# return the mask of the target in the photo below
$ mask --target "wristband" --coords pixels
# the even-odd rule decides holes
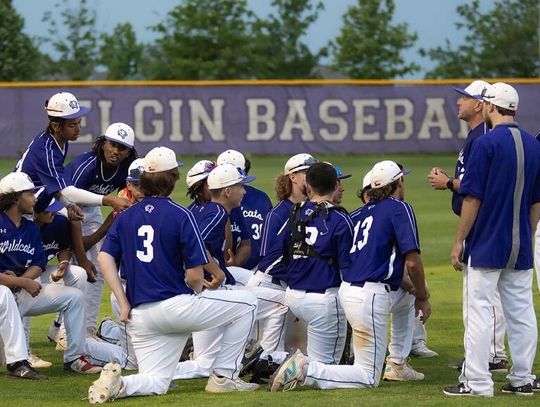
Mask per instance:
[[[449,177],[449,178],[446,184],[447,189],[448,189],[453,192],[454,188],[453,183],[454,179],[453,177]]]

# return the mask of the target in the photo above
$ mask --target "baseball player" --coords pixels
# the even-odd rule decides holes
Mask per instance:
[[[277,198],[279,202],[266,216],[262,231],[261,248],[261,260],[256,271],[247,284],[247,288],[258,297],[258,308],[257,317],[262,333],[259,341],[262,353],[254,352],[255,358],[251,360],[244,360],[244,370],[250,369],[247,364],[251,364],[253,371],[252,382],[261,382],[261,379],[268,379],[289,354],[285,350],[285,340],[287,328],[286,317],[289,310],[285,297],[288,257],[284,254],[288,251],[287,242],[290,235],[289,218],[291,210],[295,205],[307,200],[305,178],[305,174],[309,167],[318,161],[310,155],[305,153],[292,156],[285,164],[283,173],[276,178],[275,189]]]
[[[391,305],[391,291],[397,290],[401,284],[405,264],[416,288],[416,308],[422,311],[425,319],[429,318],[431,312],[421,259],[415,217],[411,206],[392,196],[398,187],[403,188],[403,173],[396,163],[389,161],[383,161],[374,165],[370,176],[372,189],[368,191],[369,203],[361,209],[354,228],[354,235],[350,251],[350,265],[343,273],[343,282],[340,287],[339,296],[347,318],[353,329],[353,342],[355,358],[353,365],[328,365],[307,357],[298,351],[285,361],[276,373],[270,384],[271,391],[292,389],[299,383],[324,389],[374,387],[378,386],[385,357],[387,321]]]
[[[37,372],[31,365],[28,360],[29,356],[23,327],[18,309],[12,293],[8,287],[0,284],[0,358],[5,355],[5,361],[7,365],[7,369],[6,376],[12,378],[34,380],[47,380],[47,377]]]
[[[352,243],[353,226],[347,212],[330,201],[338,185],[336,172],[332,165],[325,163],[315,163],[306,171],[306,181],[309,200],[302,204],[296,205],[291,214],[290,260],[287,270],[287,281],[286,300],[293,313],[308,324],[307,351],[310,358],[328,364],[339,363],[344,349],[346,330],[346,323],[343,311],[338,298],[338,289],[341,282],[340,275],[347,272],[349,265],[349,249]]]
[[[241,267],[252,270],[255,269],[260,260],[261,232],[265,217],[272,207],[272,204],[267,194],[260,190],[251,186],[245,185],[246,193],[242,201],[241,208],[232,211],[231,218],[235,219],[235,211],[241,212],[245,222],[247,230],[251,232],[250,237],[251,242],[250,255],[246,262]],[[239,152],[235,150],[227,150],[218,156],[217,163],[219,165],[226,163],[234,165],[247,175],[251,167],[251,163]],[[242,233],[242,227],[233,229],[233,245],[240,237],[240,241],[245,237]]]
[[[514,118],[518,107],[519,97],[517,91],[510,85],[503,83],[494,83],[483,92],[483,116],[486,123],[492,130],[476,140],[460,188],[460,193],[465,196],[451,257],[454,268],[463,272],[467,292],[464,298],[465,314],[465,359],[458,385],[444,388],[444,394],[453,396],[472,395],[492,397],[494,393],[494,386],[489,369],[489,337],[485,333],[490,331],[490,312],[498,288],[505,317],[512,363],[507,384],[502,387],[502,392],[523,395],[532,395],[535,377],[531,373],[537,347],[537,326],[532,300],[532,280],[533,270],[532,236],[540,214],[540,146],[534,138],[516,125]]]
[[[334,168],[336,172],[337,178],[338,186],[335,191],[332,198],[332,202],[339,205],[342,203],[343,194],[345,190],[342,181],[343,180],[351,177],[351,174],[344,174],[341,168],[330,163],[329,164],[333,165]]]
[[[156,147],[145,156],[144,172],[140,176],[140,185],[145,199],[118,215],[105,240],[98,258],[103,273],[120,305],[121,321],[127,323],[139,365],[139,374],[122,377],[115,364],[105,365],[103,375],[89,387],[89,399],[91,403],[136,395],[166,394],[187,336],[194,331],[219,329],[223,334],[220,349],[213,366],[213,372],[208,381],[206,391],[213,392],[250,391],[258,387],[240,380],[237,375],[244,345],[253,324],[257,298],[246,292],[231,290],[204,290],[203,266],[209,263],[205,247],[196,222],[191,212],[172,201],[169,197],[179,177],[175,152],[165,147]],[[125,293],[118,273],[117,260],[126,283]],[[99,393],[106,388],[106,393]]]
[[[75,187],[102,196],[106,196],[115,190],[119,190],[125,187],[129,166],[138,155],[134,147],[134,132],[128,124],[118,122],[109,125],[103,136],[97,138],[91,150],[80,155],[71,161],[65,168],[66,175],[72,182]],[[103,277],[97,268],[96,281],[91,283],[86,283],[85,296],[86,329],[89,336],[95,335],[97,321],[103,288]],[[83,235],[92,235],[104,223],[100,206],[88,206],[83,208],[84,218],[82,222],[82,229]],[[101,242],[98,242],[87,252],[92,263],[96,264]]]
[[[68,340],[68,344],[64,354],[64,370],[87,374],[98,373],[101,369],[90,362],[85,353],[84,329],[83,318],[84,310],[81,291],[75,288],[52,284],[41,284],[35,281],[45,269],[46,259],[38,226],[23,216],[32,214],[37,199],[34,194],[35,187],[26,173],[16,172],[8,175],[0,180],[0,244],[3,249],[0,255],[0,284],[12,288],[21,316],[33,316],[63,311]]]
[[[445,171],[437,167],[433,168],[428,177],[433,188],[437,190],[450,190],[452,194],[452,209],[456,215],[460,216],[463,197],[459,192],[461,181],[465,173],[465,169],[470,161],[470,154],[478,138],[485,134],[488,130],[482,114],[483,101],[481,95],[489,85],[486,81],[476,80],[464,89],[453,88],[460,95],[457,101],[458,109],[458,118],[466,122],[469,130],[464,146],[460,152],[456,163],[454,177],[448,176]],[[492,318],[493,326],[490,330],[491,334],[490,359],[490,370],[496,372],[506,372],[508,367],[504,343],[506,328],[500,298],[497,291],[492,311]],[[412,354],[429,355],[430,353],[425,351],[425,341],[423,340],[413,347]],[[467,286],[463,284],[463,297],[467,296]]]

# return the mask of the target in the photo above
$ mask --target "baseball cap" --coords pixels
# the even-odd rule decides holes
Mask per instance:
[[[488,102],[492,104],[508,110],[516,111],[518,107],[519,99],[518,93],[515,88],[508,84],[501,82],[488,86],[483,95],[483,100]]]
[[[37,189],[34,184],[26,173],[22,172],[13,172],[3,177],[0,181],[0,195],[10,194],[10,193],[26,191]]]
[[[175,168],[183,166],[183,162],[176,161],[176,155],[172,149],[166,147],[160,146],[161,147],[156,147],[149,151],[144,158],[144,171],[150,173],[155,173],[167,171]]]
[[[105,139],[121,144],[131,149],[133,148],[135,138],[133,129],[128,125],[124,123],[118,122],[110,125],[107,128],[104,135]]]
[[[243,171],[245,170],[245,166],[246,162],[245,158],[243,154],[235,150],[230,149],[225,151],[218,156],[216,161],[217,165],[227,164],[231,164],[238,168],[239,168]]]
[[[80,106],[76,97],[72,94],[68,92],[61,92],[55,94],[45,102],[45,109],[47,112],[48,116],[53,118],[70,119],[77,118],[86,115],[90,110],[89,108]]]
[[[144,158],[137,158],[132,162],[128,168],[128,175],[126,179],[126,181],[133,182],[138,182],[140,178],[140,176],[144,170]]]
[[[362,190],[364,190],[370,188],[371,188],[371,175],[372,171],[370,169],[365,175],[363,179],[362,186]]]
[[[351,174],[345,174],[340,167],[333,164],[329,162],[325,162],[331,165],[335,169],[337,178],[339,180],[348,178],[352,176]]]
[[[58,200],[53,198],[49,205],[45,210],[47,212],[54,212],[54,213],[58,212],[64,208],[64,205]]]
[[[286,175],[307,169],[318,161],[314,157],[309,154],[305,153],[301,153],[293,156],[287,161],[284,167],[284,174]]]
[[[457,92],[467,97],[476,99],[482,101],[482,95],[486,88],[490,86],[488,82],[481,80],[476,80],[463,89],[455,87],[453,89]]]
[[[370,180],[371,188],[381,188],[394,182],[404,175],[404,172],[400,168],[398,164],[394,162],[389,160],[385,160],[375,164],[370,173]]]
[[[216,163],[209,160],[200,160],[187,172],[186,177],[186,182],[189,187],[202,180],[208,177],[208,176],[213,169],[216,168]]]
[[[218,189],[242,183],[242,184],[252,182],[256,177],[252,175],[247,176],[237,167],[232,164],[223,164],[215,167],[210,173],[207,178],[208,186],[210,190]]]

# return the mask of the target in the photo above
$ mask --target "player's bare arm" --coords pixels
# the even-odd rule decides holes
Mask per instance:
[[[415,305],[417,315],[419,310],[422,312],[422,322],[425,323],[431,314],[431,306],[429,300],[430,295],[426,285],[424,269],[422,259],[420,255],[417,251],[411,251],[406,254],[405,263],[406,269],[414,288],[414,293],[416,300]]]
[[[124,198],[116,196],[104,196],[102,202],[103,205],[112,207],[115,211],[120,212],[128,208],[131,204]]]
[[[13,272],[2,272],[0,275],[0,285],[3,285],[9,288],[21,288],[26,290],[30,294],[34,297],[38,295],[42,287],[41,284],[29,278],[16,276]]]
[[[451,252],[451,262],[455,270],[459,271],[463,271],[463,243],[468,235],[475,221],[481,204],[481,200],[469,195],[464,199],[460,218],[456,234],[454,245]]]
[[[74,254],[78,264],[86,271],[87,275],[87,281],[91,283],[96,282],[96,274],[97,272],[94,264],[87,258],[86,254],[86,250],[89,250],[84,247],[84,239],[82,235],[82,227],[80,221],[70,221],[70,231],[73,254]]]
[[[210,262],[202,266],[212,277],[212,281],[210,281],[203,279],[202,285],[208,289],[217,289],[222,285],[225,280],[225,274],[210,254],[207,249],[207,256]]]
[[[540,218],[540,203],[537,203],[533,205],[532,204],[530,214],[531,212],[530,219],[531,225],[531,229],[533,236],[536,232],[537,225]]]
[[[226,253],[227,255],[225,260],[227,266],[235,266],[242,267],[246,262],[249,258],[251,253],[251,239],[244,239],[246,240],[241,240],[236,250],[236,255],[230,248]]]
[[[103,224],[93,233],[87,236],[82,236],[82,240],[84,247],[84,251],[88,251],[103,238],[104,238],[108,231],[114,220],[112,211],[105,220]]]
[[[131,306],[128,301],[118,274],[118,270],[114,259],[111,255],[105,252],[100,252],[98,255],[98,261],[105,280],[111,289],[117,300],[120,307],[120,321],[126,323],[130,322],[130,316]]]
[[[69,250],[63,250],[58,253],[57,258],[59,263],[57,269],[51,275],[52,282],[56,282],[63,278],[68,268],[70,263],[69,263],[73,253]]]
[[[459,188],[460,181],[451,177],[442,169],[438,167],[434,167],[428,175],[428,179],[432,187],[437,190],[443,190],[450,189],[453,191],[457,191]]]
[[[185,280],[186,278],[186,284],[197,293],[201,292],[203,288],[203,279],[204,281],[203,272],[203,266],[196,266],[198,267],[190,268],[186,269]]]
[[[39,277],[40,277],[43,272],[43,271],[40,267],[36,266],[31,266],[26,269],[26,270],[22,275],[21,277],[28,278],[34,280]]]

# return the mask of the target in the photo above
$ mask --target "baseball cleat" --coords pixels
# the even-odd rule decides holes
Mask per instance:
[[[540,390],[540,378],[539,380],[538,378],[534,380],[532,384],[532,390],[535,392],[539,392]]]
[[[28,361],[30,363],[31,367],[35,369],[38,368],[48,368],[52,366],[52,362],[46,361],[42,359],[38,356],[34,354],[29,354]]]
[[[506,383],[508,384],[503,385],[501,389],[502,392],[505,393],[510,394],[514,394],[520,396],[531,396],[534,394],[533,391],[533,387],[531,383],[525,385],[513,387],[510,383]]]
[[[261,354],[262,354],[263,350],[259,342],[252,345],[250,350],[246,352],[243,358],[241,363],[242,367],[240,371],[239,376],[243,376],[249,373],[252,373],[255,365],[258,361]]]
[[[448,386],[443,389],[443,393],[448,396],[468,396],[489,397],[493,397],[493,394],[483,394],[475,393],[463,383],[460,383],[456,386]]]
[[[49,380],[46,376],[42,375],[35,370],[26,359],[9,365],[7,367],[7,371],[5,374],[6,378],[15,379],[37,380],[38,381]]]
[[[64,324],[60,325],[57,325],[56,322],[53,322],[48,331],[47,338],[48,336],[49,341],[56,343],[55,349],[59,351],[65,351],[67,347],[67,334],[65,329]]]
[[[92,374],[99,373],[102,369],[101,367],[93,365],[89,360],[87,355],[83,355],[78,358],[70,362],[64,363],[64,370],[77,373],[86,374]]]
[[[402,364],[397,364],[387,359],[385,369],[383,377],[383,380],[388,381],[416,381],[424,379],[424,374],[416,371],[406,362]]]
[[[425,358],[426,358],[436,357],[440,355],[436,352],[428,348],[426,344],[423,342],[419,342],[419,344],[410,351],[410,355],[413,356]]]
[[[270,379],[269,384],[269,390],[272,392],[276,392],[280,390],[286,391],[293,390],[299,382],[302,382],[306,379],[302,369],[309,363],[309,359],[299,349],[296,352],[288,357]]]
[[[495,372],[506,373],[508,370],[508,363],[506,360],[502,360],[496,363],[489,363],[489,371],[491,372]]]
[[[206,386],[204,391],[211,393],[245,392],[257,390],[260,385],[252,383],[247,383],[240,379],[241,378],[233,379],[223,377],[219,377],[213,373],[209,378]]]
[[[103,367],[99,379],[93,382],[88,391],[88,399],[91,404],[101,404],[110,400],[114,400],[118,395],[122,388],[123,381],[121,375],[121,366],[116,362],[110,362]]]

